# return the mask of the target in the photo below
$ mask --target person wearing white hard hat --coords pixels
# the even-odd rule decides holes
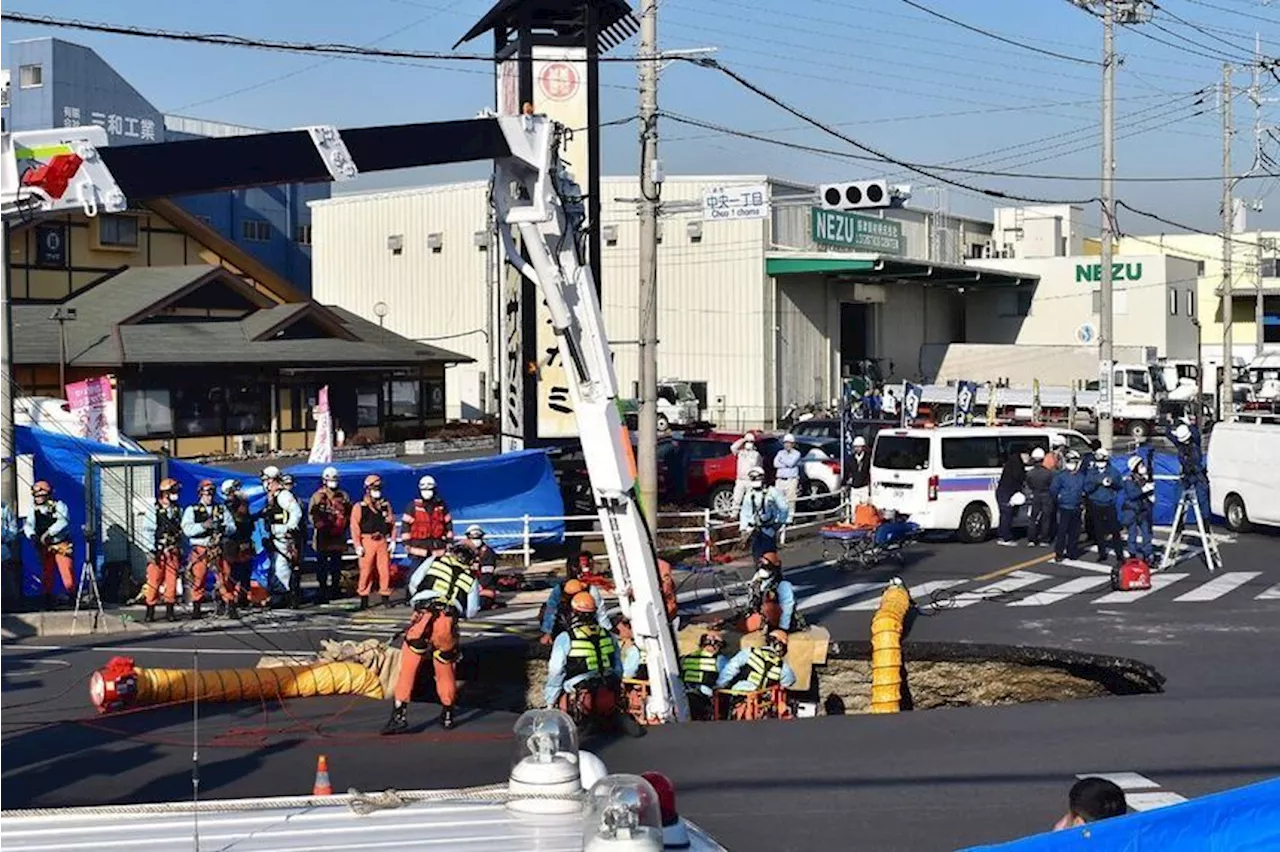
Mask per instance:
[[[753,558],[758,562],[767,553],[777,553],[779,531],[790,518],[787,502],[777,488],[766,486],[764,469],[757,466],[749,472],[749,493],[744,497],[739,513],[739,526],[741,534],[750,541]]]
[[[1054,500],[1050,492],[1055,472],[1044,465],[1048,453],[1041,447],[1035,447],[1031,453],[1031,465],[1027,470],[1025,480],[1027,489],[1030,493],[1028,500],[1029,511],[1027,541],[1028,546],[1037,547],[1051,543],[1053,539],[1052,531],[1054,511]]]
[[[438,493],[436,480],[433,476],[425,475],[418,480],[419,495],[406,507],[401,518],[402,535],[405,540],[407,552],[415,561],[442,554],[453,539],[453,521],[448,505]]]
[[[745,496],[751,487],[750,471],[762,465],[762,457],[756,446],[754,433],[748,432],[731,444],[730,450],[736,457],[736,475],[734,489],[732,497],[732,508],[735,513],[739,511]]]
[[[852,442],[852,451],[845,463],[845,478],[850,491],[850,501],[854,506],[870,502],[870,470],[871,458],[866,439],[860,435],[855,437]]]
[[[474,553],[473,571],[480,585],[481,610],[505,607],[505,603],[500,602],[497,598],[497,552],[486,543],[484,529],[477,524],[469,524],[464,532],[460,543]]]
[[[802,454],[796,447],[795,437],[789,433],[782,437],[783,448],[775,454],[773,461],[775,472],[775,485],[787,502],[789,514],[794,515],[800,479]]]
[[[1144,459],[1136,453],[1127,460],[1128,473],[1123,482],[1123,495],[1119,521],[1127,531],[1127,541],[1129,554],[1140,558],[1150,564],[1154,554],[1152,535],[1155,485]]]
[[[296,541],[296,532],[303,520],[301,505],[294,495],[283,487],[283,476],[277,466],[266,466],[262,472],[262,481],[267,494],[267,504],[263,512],[269,533],[264,545],[269,552],[270,573],[268,579],[269,590],[277,604],[289,608],[296,608],[298,601],[293,585],[293,567],[297,562]]]
[[[340,488],[339,472],[334,466],[328,466],[321,473],[321,487],[310,497],[308,513],[313,528],[312,545],[316,555],[316,574],[318,586],[318,604],[341,598],[340,583],[343,558],[348,549],[350,517],[353,506],[350,496]]]

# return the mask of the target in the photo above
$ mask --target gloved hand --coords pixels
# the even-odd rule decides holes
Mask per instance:
[[[547,633],[542,633],[538,642],[543,645],[549,645],[553,642],[551,634]]]
[[[204,521],[202,525],[204,529],[209,530],[214,529],[217,525],[217,521],[213,518],[209,518]]]
[[[42,545],[47,545],[51,543],[51,538],[48,533],[40,534],[39,541]]]
[[[365,553],[365,549],[359,545],[355,545],[355,553],[358,558],[362,558]]]

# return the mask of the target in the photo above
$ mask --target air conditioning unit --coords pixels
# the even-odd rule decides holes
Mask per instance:
[[[254,453],[256,446],[256,441],[254,436],[250,435],[236,435],[233,439],[234,451],[237,456],[248,456]]]

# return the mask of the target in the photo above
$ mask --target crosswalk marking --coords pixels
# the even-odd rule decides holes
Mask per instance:
[[[1047,590],[1030,595],[1020,600],[1011,602],[1008,606],[1046,606],[1063,600],[1076,594],[1089,591],[1110,582],[1109,577],[1089,576],[1072,579]]]
[[[1007,577],[989,585],[973,590],[955,598],[947,608],[949,609],[962,608],[973,605],[981,601],[1017,590],[1051,578],[1046,575],[1025,571],[1015,571]]]
[[[1256,596],[1254,600],[1275,600],[1280,599],[1280,583],[1265,590]]]
[[[1055,560],[1053,564],[1063,565],[1086,571],[1097,573],[1110,574],[1111,570],[1111,566],[1106,563],[1089,562],[1079,559],[1069,559]]]
[[[801,599],[797,599],[797,609],[806,609],[815,608],[846,599],[873,590],[883,590],[888,584],[884,582],[861,582],[830,590]]]
[[[1214,600],[1260,576],[1261,572],[1229,572],[1218,576],[1206,583],[1174,599],[1174,602],[1193,602]]]
[[[913,586],[908,589],[909,596],[919,604],[925,602],[930,594],[959,585],[969,580],[961,578],[949,580],[932,581]],[[881,599],[878,595],[840,608],[840,612],[861,611],[870,611],[878,608]]]
[[[1151,588],[1144,590],[1122,591],[1115,591],[1094,600],[1094,604],[1120,604],[1129,603],[1159,591],[1189,576],[1190,574],[1161,572],[1151,575]]]

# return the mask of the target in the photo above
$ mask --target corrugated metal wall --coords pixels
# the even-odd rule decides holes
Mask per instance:
[[[833,350],[838,353],[839,303],[832,304],[826,279],[820,275],[791,275],[779,280],[780,300],[778,346],[780,398],[782,405],[816,403],[831,397],[830,379]],[[833,318],[836,326],[836,337],[830,336],[830,326]]]
[[[374,304],[387,304],[386,327],[404,336],[419,339],[476,359],[476,364],[450,368],[446,375],[446,417],[476,417],[486,406],[477,377],[488,371],[489,359],[486,271],[487,252],[476,246],[475,234],[486,230],[488,183],[479,181],[395,192],[337,197],[312,205],[313,295],[320,303],[336,304],[375,322]],[[433,251],[428,243],[431,234],[440,234],[440,251]],[[388,239],[399,236],[402,247],[398,255],[389,246]]]

